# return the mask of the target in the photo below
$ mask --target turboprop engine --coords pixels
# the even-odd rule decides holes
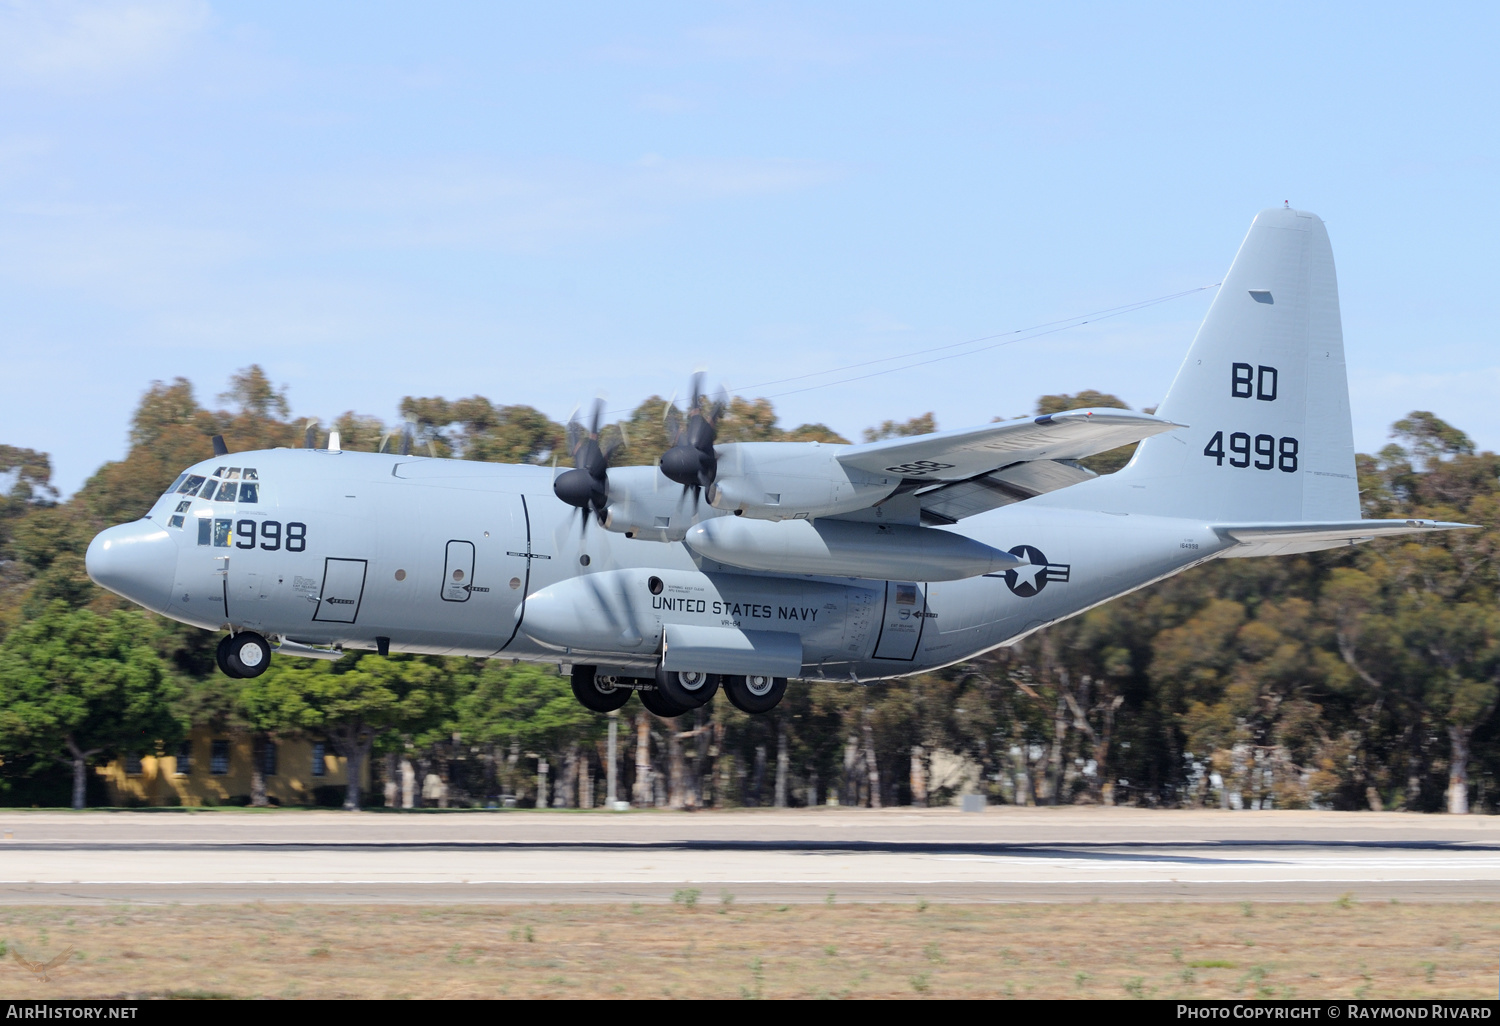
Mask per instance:
[[[686,531],[685,543],[697,554],[723,564],[752,570],[884,580],[950,581],[1003,571],[1028,561],[967,537],[935,528],[833,520],[768,522],[732,517],[720,517],[700,523]]]
[[[760,520],[810,519],[868,508],[893,493],[902,481],[897,475],[873,474],[845,466],[836,458],[843,447],[815,442],[797,443],[753,442],[728,444],[719,448],[716,479],[705,491],[710,504],[717,509]]]

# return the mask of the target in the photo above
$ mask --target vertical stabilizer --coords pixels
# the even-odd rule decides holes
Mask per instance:
[[[1360,516],[1335,267],[1325,225],[1314,214],[1272,207],[1257,215],[1157,415],[1188,427],[1145,440],[1127,468],[1078,493],[1122,511],[1200,518],[1217,522],[1357,520]]]

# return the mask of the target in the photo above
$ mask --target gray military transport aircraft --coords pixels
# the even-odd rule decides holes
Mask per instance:
[[[341,450],[336,432],[325,447],[232,453],[215,438],[216,457],[187,469],[142,520],[103,530],[86,552],[92,580],[154,612],[225,635],[218,664],[232,678],[262,674],[274,654],[336,659],[347,649],[508,658],[569,665],[577,701],[601,713],[621,708],[633,693],[655,714],[676,717],[723,692],[738,709],[764,714],[780,702],[790,678],[861,683],[932,670],[1017,641],[1048,625],[1212,559],[1302,553],[1384,537],[1468,526],[1424,520],[1361,521],[1334,261],[1323,221],[1310,213],[1273,207],[1257,215],[1157,415],[1091,408],[854,446],[795,441],[715,444],[718,405],[695,392],[658,467],[611,467],[599,440],[599,405],[590,426],[569,425],[575,470]],[[1121,472],[1097,477],[1076,460],[1139,440],[1137,454]]]

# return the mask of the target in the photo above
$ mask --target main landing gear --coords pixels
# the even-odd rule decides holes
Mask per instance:
[[[216,662],[221,671],[231,678],[252,678],[260,675],[269,667],[271,655],[271,647],[264,637],[254,632],[244,631],[222,638],[216,652]]]
[[[735,707],[749,714],[763,714],[774,708],[785,695],[787,678],[760,676],[724,676],[693,671],[678,672],[658,669],[654,678],[613,676],[598,673],[597,667],[590,665],[574,665],[571,680],[573,693],[582,706],[596,712],[610,712],[623,708],[633,691],[647,710],[663,718],[674,718],[710,702],[721,688]]]

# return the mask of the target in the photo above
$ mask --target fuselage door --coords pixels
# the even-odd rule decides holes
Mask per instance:
[[[474,573],[475,547],[473,542],[458,540],[450,540],[447,544],[441,596],[444,601],[453,602],[467,602],[471,596],[470,588]]]
[[[329,622],[355,623],[363,597],[367,560],[329,557],[325,560],[325,571],[319,603],[313,617],[314,621]]]
[[[918,583],[888,581],[886,585],[885,608],[881,629],[873,657],[879,659],[910,661],[914,658],[920,640],[926,613],[924,586]]]

